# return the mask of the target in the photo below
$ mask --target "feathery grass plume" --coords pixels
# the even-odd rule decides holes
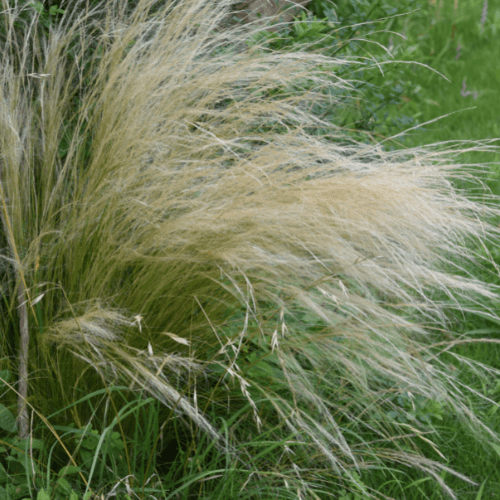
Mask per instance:
[[[445,309],[462,307],[459,301],[496,299],[497,287],[455,274],[445,266],[478,261],[471,243],[498,237],[499,230],[491,222],[500,215],[489,194],[477,200],[454,187],[452,179],[466,180],[480,169],[455,163],[452,156],[464,151],[498,151],[490,140],[467,145],[453,143],[386,153],[380,145],[346,144],[343,132],[311,113],[311,104],[336,99],[321,92],[326,87],[352,90],[352,83],[335,78],[335,68],[347,62],[315,52],[268,52],[248,43],[259,29],[250,24],[218,30],[234,1],[189,0],[169,2],[152,12],[153,0],[141,0],[129,10],[120,2],[68,9],[47,40],[36,29],[36,14],[19,29],[13,23],[23,10],[4,1],[4,29],[1,47],[0,144],[2,212],[10,224],[26,282],[30,320],[29,403],[45,416],[66,408],[50,422],[83,424],[94,416],[85,407],[70,407],[80,389],[89,393],[115,381],[125,381],[133,391],[146,390],[180,419],[227,445],[206,410],[211,403],[234,413],[246,407],[243,432],[235,425],[232,445],[250,456],[255,450],[244,448],[249,429],[282,439],[280,431],[294,434],[287,449],[305,449],[299,468],[291,452],[281,461],[279,471],[298,471],[301,483],[310,493],[321,478],[319,470],[329,468],[334,478],[379,465],[394,463],[421,469],[438,481],[452,498],[456,498],[438,473],[448,467],[403,444],[404,439],[430,443],[431,424],[391,421],[391,394],[404,393],[430,401],[461,418],[480,439],[499,440],[468,407],[467,396],[474,389],[463,386],[438,355],[457,339],[442,339],[449,325]],[[16,345],[16,281],[14,257],[4,251],[1,284],[6,298],[1,316],[2,354],[7,357]],[[432,299],[434,291],[445,292],[451,299],[444,304]],[[483,373],[495,371],[452,355]],[[331,131],[326,137],[311,135],[317,126]],[[361,436],[369,432],[378,448]],[[408,310],[407,318],[389,308]]]

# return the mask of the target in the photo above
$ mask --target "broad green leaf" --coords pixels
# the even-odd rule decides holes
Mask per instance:
[[[10,374],[9,370],[4,370],[0,371],[0,386],[3,386],[3,381],[8,382],[9,382],[11,374]]]
[[[45,444],[42,440],[36,439],[32,439],[30,446],[32,449],[45,450]]]
[[[79,472],[81,469],[80,467],[76,466],[66,466],[62,468],[61,468],[58,474],[60,476],[72,474]]]
[[[42,489],[38,492],[37,496],[37,500],[51,500],[49,495],[46,493],[44,489]]]
[[[0,404],[0,428],[10,433],[17,432],[17,428],[15,418],[12,414],[4,405]]]
[[[59,478],[57,482],[58,484],[65,493],[69,493],[73,490],[72,489],[69,482],[65,479],[61,477],[62,478]]]

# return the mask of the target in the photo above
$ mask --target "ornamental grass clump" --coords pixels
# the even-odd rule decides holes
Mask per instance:
[[[130,400],[141,393],[163,403],[164,436],[180,421],[190,437],[205,435],[243,467],[254,456],[255,472],[244,485],[272,480],[288,487],[296,479],[302,488],[296,495],[310,496],[327,475],[331,492],[348,477],[354,484],[370,467],[411,466],[433,477],[455,499],[439,473],[448,470],[444,456],[425,454],[420,444],[432,446],[433,419],[416,418],[416,400],[459,418],[485,443],[499,440],[468,404],[472,388],[463,385],[441,356],[458,341],[450,327],[447,309],[460,308],[462,303],[497,299],[498,287],[460,275],[460,263],[477,263],[483,258],[473,249],[498,238],[499,202],[486,192],[476,198],[455,187],[453,180],[474,180],[479,167],[455,164],[452,157],[462,151],[496,151],[490,140],[467,145],[452,143],[387,153],[380,144],[347,143],[345,133],[311,112],[313,103],[336,105],[335,96],[324,89],[352,90],[351,83],[336,78],[334,69],[347,62],[317,52],[267,51],[252,42],[261,25],[222,26],[234,1],[186,0],[157,5],[151,0],[141,0],[133,7],[110,1],[92,8],[76,3],[46,35],[37,30],[37,16],[4,2],[1,51],[0,138],[0,186],[2,221],[2,364],[22,378],[17,390],[36,419],[59,412],[48,423],[82,428],[92,419],[103,420],[113,405],[71,405],[80,397],[116,383],[128,387]],[[268,442],[280,443],[280,462],[267,460],[266,454],[245,444],[252,436],[265,435]],[[229,434],[221,432],[217,411],[224,416],[242,413]],[[452,354],[464,366],[490,376],[498,372]],[[32,432],[21,403],[18,421],[20,434]],[[124,442],[135,422],[120,422]],[[393,395],[407,395],[411,404],[398,407]],[[5,405],[17,402],[12,390],[3,395]],[[27,362],[28,379],[23,393],[23,359]],[[448,301],[433,299],[435,293],[446,293]],[[326,136],[314,135],[316,128],[330,131]]]

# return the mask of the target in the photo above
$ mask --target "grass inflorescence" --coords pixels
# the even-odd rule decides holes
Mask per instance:
[[[450,310],[473,312],[490,300],[489,319],[497,321],[498,285],[466,275],[468,269],[486,261],[498,273],[494,260],[479,252],[499,240],[499,201],[476,177],[481,165],[463,165],[454,158],[462,152],[499,153],[492,140],[453,142],[390,151],[379,141],[347,140],[345,131],[317,110],[343,108],[356,97],[357,89],[342,68],[367,62],[354,54],[332,55],[315,39],[301,50],[268,36],[263,25],[226,23],[235,1],[181,0],[159,6],[151,0],[129,3],[113,1],[50,11],[58,22],[48,22],[45,11],[3,1],[0,114],[1,275],[2,395],[0,418],[5,459],[0,466],[8,481],[0,484],[8,498],[93,498],[99,495],[147,498],[390,498],[376,477],[390,473],[400,481],[402,470],[417,471],[452,498],[458,498],[444,479],[449,475],[474,485],[474,481],[451,466],[435,441],[437,424],[452,418],[482,447],[500,447],[499,437],[476,409],[478,400],[497,406],[482,389],[459,378],[467,370],[486,380],[500,371],[458,354],[453,348],[470,342],[496,344],[496,339],[457,334],[450,322]],[[478,197],[456,187],[454,180],[482,185]]]

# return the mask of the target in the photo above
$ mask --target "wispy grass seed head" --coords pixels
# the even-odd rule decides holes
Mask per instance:
[[[252,25],[219,29],[233,1],[188,0],[168,3],[151,16],[154,1],[142,0],[128,13],[118,1],[86,12],[76,5],[42,43],[34,29],[15,34],[10,23],[1,46],[0,145],[2,167],[1,194],[29,287],[43,288],[43,330],[33,330],[30,368],[57,374],[53,381],[31,380],[29,394],[41,394],[50,387],[53,404],[63,403],[62,387],[97,388],[95,379],[76,370],[78,358],[111,380],[119,378],[149,393],[214,437],[221,437],[206,411],[210,400],[236,410],[247,405],[257,433],[272,429],[271,421],[279,421],[318,452],[311,467],[326,464],[343,471],[371,466],[364,454],[376,460],[401,463],[422,469],[442,482],[438,472],[446,466],[400,447],[397,440],[387,440],[387,429],[403,435],[408,427],[382,419],[388,403],[380,381],[391,381],[397,389],[438,401],[484,434],[497,439],[468,408],[465,390],[430,347],[440,337],[427,326],[448,330],[446,307],[460,307],[459,299],[496,299],[499,288],[443,270],[455,262],[476,262],[471,241],[496,241],[499,231],[492,221],[500,216],[492,194],[474,200],[453,186],[451,179],[466,179],[479,170],[454,163],[452,155],[465,151],[497,151],[490,141],[477,142],[465,149],[452,144],[388,152],[377,145],[341,142],[342,132],[311,113],[311,104],[338,99],[321,91],[329,86],[353,91],[352,84],[335,77],[335,67],[346,62],[314,52],[268,52],[247,44],[258,29]],[[347,429],[353,424],[369,428],[386,443],[383,451],[357,445]],[[314,333],[300,319],[304,309],[324,326]],[[409,319],[389,311],[388,303],[413,312]],[[435,291],[447,293],[450,302],[440,304],[432,298]],[[318,127],[331,131],[323,138],[309,133]],[[4,4],[7,21],[20,14]],[[415,422],[414,432],[420,435],[427,429]],[[14,290],[5,273],[3,289]],[[30,78],[32,71],[49,76]],[[41,263],[35,280],[35,259]],[[141,315],[141,328],[132,318]]]

